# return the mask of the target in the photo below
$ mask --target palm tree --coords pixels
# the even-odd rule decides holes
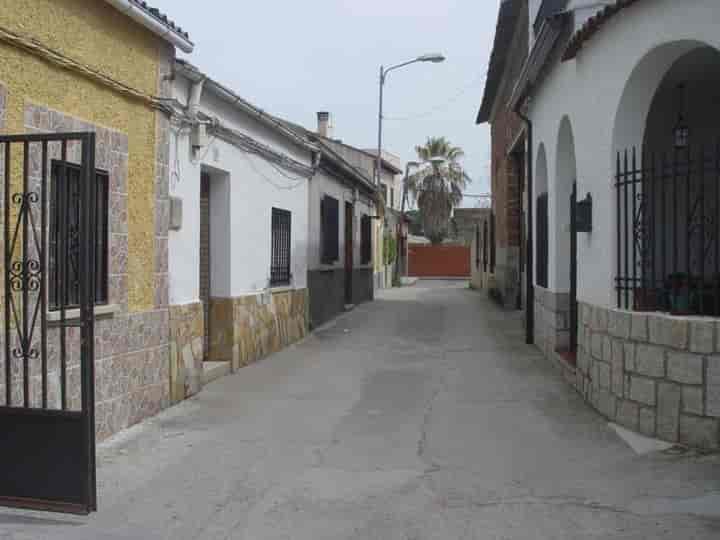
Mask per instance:
[[[420,211],[425,236],[434,244],[439,244],[447,237],[452,209],[461,203],[463,196],[463,192],[470,180],[463,171],[459,160],[465,155],[461,148],[454,146],[444,137],[429,137],[425,145],[416,147],[416,152],[421,162],[430,162],[431,166],[422,170],[408,178],[408,190]]]

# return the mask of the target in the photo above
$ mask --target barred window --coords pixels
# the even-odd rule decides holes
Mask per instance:
[[[321,202],[321,260],[323,264],[331,264],[339,259],[339,203],[337,199],[326,195]]]
[[[276,208],[272,208],[271,251],[271,271],[270,286],[276,286],[289,285],[291,282],[291,212]]]
[[[80,232],[80,186],[81,170],[78,165],[60,161],[53,161],[52,169],[50,204],[49,251],[49,302],[51,310],[75,308],[79,307],[81,270],[79,266]],[[108,201],[109,179],[107,172],[96,171],[95,229],[94,233],[95,249],[95,303],[99,305],[108,303]]]

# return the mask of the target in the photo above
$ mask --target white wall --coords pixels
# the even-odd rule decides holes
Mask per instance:
[[[354,189],[336,179],[321,168],[310,182],[308,198],[309,207],[308,212],[309,235],[308,240],[308,266],[310,270],[321,268],[344,268],[345,264],[345,202],[353,203],[354,197]],[[321,262],[321,199],[327,195],[333,197],[339,201],[339,259],[330,265]],[[361,191],[359,200],[355,201],[353,230],[354,240],[353,258],[355,267],[372,267],[372,263],[367,265],[361,265],[360,240],[361,235],[360,226],[360,220],[363,215],[376,216],[375,204]]]
[[[533,97],[529,113],[534,126],[536,156],[540,145],[545,145],[550,189],[550,231],[560,227],[551,210],[559,205],[558,194],[552,187],[557,178],[557,154],[561,120],[567,115],[573,132],[579,195],[582,199],[588,191],[593,196],[593,233],[580,233],[578,239],[578,295],[580,300],[599,305],[614,306],[615,248],[615,204],[613,182],[615,153],[620,147],[643,142],[644,123],[653,95],[663,76],[675,60],[702,42],[720,49],[720,34],[716,31],[720,8],[716,0],[656,0],[637,4],[628,8],[605,25],[584,45],[576,59],[553,67]],[[552,268],[550,289],[560,292],[568,290],[563,285],[552,282]],[[672,46],[658,49],[667,42],[679,42]],[[625,93],[626,85],[631,78],[634,82]]]
[[[308,180],[300,177],[299,173],[277,168],[258,156],[250,154],[222,140],[210,138],[210,144],[197,156],[191,155],[187,130],[175,133],[171,147],[171,170],[170,195],[183,199],[183,222],[180,231],[169,231],[170,304],[197,302],[199,298],[199,273],[200,176],[203,169],[211,173],[212,294],[216,296],[239,296],[260,291],[267,287],[270,274],[271,234],[271,213],[273,206],[292,212],[292,232],[291,261],[293,277],[292,287],[306,288],[308,232]],[[311,153],[208,94],[206,89],[201,104],[201,112],[219,117],[223,123],[250,136],[306,165],[311,166]],[[186,101],[188,83],[181,76],[175,82],[175,96]]]

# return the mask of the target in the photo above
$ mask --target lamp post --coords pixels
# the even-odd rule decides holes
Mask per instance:
[[[383,108],[383,99],[384,87],[388,73],[392,71],[415,63],[424,62],[441,63],[446,59],[441,53],[432,53],[420,56],[412,60],[395,65],[388,68],[380,67],[379,88],[379,103],[378,126],[378,143],[376,161],[375,184],[379,186],[381,177],[382,151]]]
[[[403,261],[402,275],[407,275],[407,260],[401,256],[402,246],[402,231],[406,221],[406,217],[405,210],[408,192],[408,182],[411,168],[419,168],[425,165],[441,165],[447,162],[446,158],[442,157],[432,157],[427,160],[421,162],[413,161],[409,161],[406,165],[405,174],[403,180],[403,186],[401,206],[401,219],[397,234],[396,258],[395,273],[395,281],[399,281],[400,275],[400,262]]]

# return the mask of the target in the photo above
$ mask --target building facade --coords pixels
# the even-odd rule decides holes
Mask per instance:
[[[308,327],[309,302],[307,285],[309,232],[308,205],[310,179],[314,176],[318,149],[286,126],[186,62],[177,61],[173,86],[176,114],[173,119],[174,143],[171,152],[171,218],[169,240],[171,358],[170,365],[173,401],[183,399],[197,392],[203,384],[218,374],[239,369],[304,337]]]
[[[668,441],[707,448],[720,446],[720,362],[718,272],[718,136],[720,45],[716,28],[720,6],[712,0],[643,0],[608,2],[603,7],[575,1],[553,2],[533,0],[528,8],[531,22],[529,57],[510,100],[510,108],[524,111],[533,127],[533,198],[539,227],[535,227],[534,342],[560,367],[570,383],[603,415],[629,428]]]
[[[95,213],[104,227],[97,236],[95,349],[95,414],[97,439],[101,439],[156,413],[169,404],[167,243],[169,116],[162,98],[169,97],[169,82],[176,46],[189,53],[194,48],[186,33],[155,10],[135,1],[122,13],[117,3],[82,0],[20,0],[6,4],[0,12],[0,125],[4,135],[92,132],[96,137],[94,175],[98,183]],[[39,262],[40,272],[52,272],[59,260],[67,264],[65,298],[53,282],[48,283],[48,311],[31,320],[30,329],[40,336],[40,322],[48,324],[47,337],[38,349],[25,352],[31,356],[41,350],[48,371],[25,370],[29,385],[23,392],[21,358],[3,358],[2,372],[9,367],[14,374],[8,403],[4,376],[0,391],[6,405],[20,405],[73,410],[80,408],[80,329],[51,324],[61,319],[71,320],[79,316],[73,301],[81,280],[73,250],[60,251],[54,241],[72,247],[72,214],[65,223],[48,225],[53,256]],[[30,182],[48,181],[51,199],[47,215],[38,210],[35,220],[52,217],[60,193],[67,195],[70,206],[76,204],[70,176],[61,177],[57,171],[74,171],[80,162],[79,145],[50,142],[44,151],[38,144],[26,146]],[[21,220],[22,209],[8,208],[9,218]],[[22,171],[18,153],[12,161],[3,165]],[[6,255],[27,257],[6,244]],[[41,167],[45,153],[50,161]],[[57,310],[66,310],[63,318]]]
[[[491,130],[491,173],[492,213],[490,227],[494,246],[493,257],[494,278],[493,295],[504,307],[511,309],[521,309],[524,304],[525,281],[524,264],[526,198],[525,188],[527,134],[523,120],[506,105],[513,91],[528,54],[528,9],[527,0],[502,0],[500,7],[495,38],[483,100],[477,119],[478,124],[489,123]]]

